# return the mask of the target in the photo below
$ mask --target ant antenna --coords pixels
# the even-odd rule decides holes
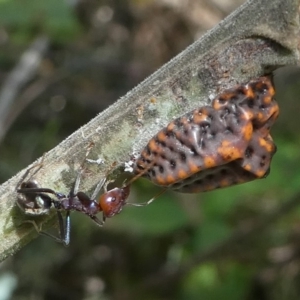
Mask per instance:
[[[140,207],[149,205],[151,203],[157,198],[164,193],[168,189],[166,188],[164,189],[158,193],[153,197],[149,200],[145,202],[141,203],[134,203],[126,202],[126,205],[132,205],[130,206]],[[127,188],[128,187],[136,180],[141,177],[153,166],[155,162],[152,162],[149,166],[149,167],[144,169],[143,171],[136,175],[128,181],[126,185],[123,186],[123,188]]]
[[[130,206],[140,207],[149,205],[151,203],[157,198],[164,193],[165,193],[167,189],[166,188],[164,189],[158,193],[156,195],[146,202],[138,203],[134,203],[126,202],[126,205],[132,205]]]
[[[19,188],[32,169],[37,168],[31,175],[29,178],[29,181],[43,166],[45,155],[47,153],[44,153],[42,157],[40,162],[34,163],[34,165],[27,169],[24,174],[19,181],[16,186],[16,191]]]

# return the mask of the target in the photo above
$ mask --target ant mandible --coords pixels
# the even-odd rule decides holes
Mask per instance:
[[[80,171],[72,188],[68,195],[66,195],[48,188],[40,188],[36,181],[31,181],[23,182],[17,192],[20,194],[17,199],[18,206],[28,215],[37,215],[48,214],[53,206],[56,210],[59,223],[59,237],[43,231],[37,225],[35,221],[31,220],[25,221],[32,223],[39,234],[45,235],[54,239],[58,242],[62,243],[66,246],[68,246],[70,242],[70,232],[71,228],[70,215],[71,211],[77,211],[88,216],[99,226],[103,226],[106,219],[120,213],[126,204],[134,206],[144,206],[149,204],[156,199],[158,195],[143,203],[128,203],[126,201],[129,196],[131,183],[141,176],[140,174],[132,178],[126,185],[121,188],[114,188],[106,192],[99,197],[99,201],[96,201],[96,196],[104,185],[105,179],[100,180],[91,197],[82,191],[78,191],[81,175]],[[102,221],[97,216],[98,212],[102,212]],[[66,211],[66,216],[64,221],[61,211]],[[48,194],[54,195],[56,199],[51,198]]]

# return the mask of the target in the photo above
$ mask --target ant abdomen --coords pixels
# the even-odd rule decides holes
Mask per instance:
[[[52,200],[49,196],[44,193],[31,193],[27,194],[23,193],[19,193],[18,197],[16,202],[19,207],[25,214],[35,216],[40,215],[49,214],[50,209],[52,204]],[[37,181],[33,180],[31,181],[26,181],[21,184],[20,189],[24,191],[28,189],[37,189],[38,185]]]

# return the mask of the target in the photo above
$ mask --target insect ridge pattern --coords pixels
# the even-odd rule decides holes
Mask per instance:
[[[233,185],[268,176],[272,156],[276,151],[276,147],[269,133],[271,127],[277,118],[279,113],[278,105],[274,99],[275,92],[270,77],[262,77],[245,84],[226,90],[214,99],[211,106],[204,106],[194,110],[174,120],[154,136],[148,143],[136,161],[134,171],[137,175],[141,173],[155,184],[182,192],[191,193],[202,192]]]

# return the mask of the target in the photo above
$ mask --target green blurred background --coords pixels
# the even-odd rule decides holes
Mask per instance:
[[[272,131],[278,150],[273,160],[271,173],[267,179],[208,193],[193,195],[166,193],[148,207],[126,207],[120,215],[108,220],[104,228],[98,228],[85,216],[73,212],[71,245],[66,248],[45,237],[40,237],[0,265],[0,300],[9,299],[196,299],[292,300],[300,298],[300,207],[300,188],[299,113],[300,71],[295,68],[275,71],[275,81],[281,114]],[[5,181],[49,150],[124,94],[215,25],[244,1],[166,0],[97,0],[0,0],[0,95],[9,76],[33,42],[43,42],[45,50],[40,64],[23,85],[15,90],[14,104],[2,120],[3,133],[0,146],[0,183]],[[146,201],[160,190],[141,178],[134,184],[130,202]]]

